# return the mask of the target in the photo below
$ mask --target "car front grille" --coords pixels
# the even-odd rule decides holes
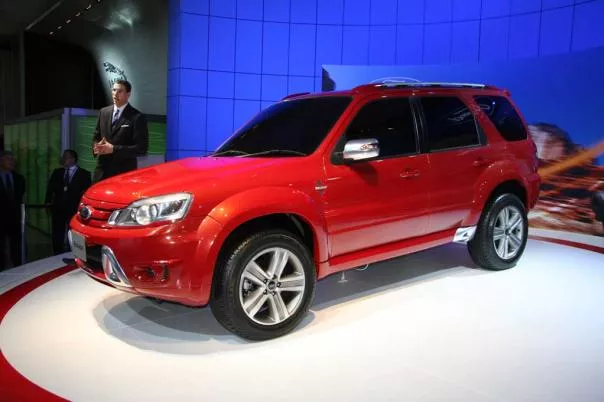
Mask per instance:
[[[77,215],[80,222],[93,227],[105,228],[109,227],[108,221],[112,213],[116,210],[121,209],[126,207],[126,205],[118,204],[95,200],[89,198],[83,197]]]

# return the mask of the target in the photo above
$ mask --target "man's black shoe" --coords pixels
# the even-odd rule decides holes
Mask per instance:
[[[71,258],[63,258],[62,260],[66,265],[75,266],[77,267],[77,265],[75,261],[75,259]]]

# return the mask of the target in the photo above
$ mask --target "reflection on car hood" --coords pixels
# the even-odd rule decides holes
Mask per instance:
[[[260,168],[283,163],[290,158],[251,158],[229,157],[201,157],[184,159],[140,169],[107,179],[93,185],[86,193],[86,198],[122,204],[128,204],[138,199],[153,196],[178,192],[186,192],[207,191],[217,186],[237,186],[237,183],[246,183],[257,180]]]

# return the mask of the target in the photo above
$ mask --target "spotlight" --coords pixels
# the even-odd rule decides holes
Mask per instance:
[[[89,10],[92,6],[92,4],[89,4],[86,8],[86,10]]]
[[[69,19],[67,21],[66,19],[66,24],[72,23],[70,22],[73,20]]]

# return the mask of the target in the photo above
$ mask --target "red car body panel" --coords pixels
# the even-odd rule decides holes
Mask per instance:
[[[121,290],[195,306],[206,305],[210,300],[215,267],[221,250],[229,235],[247,221],[274,214],[293,214],[313,230],[313,253],[319,279],[341,271],[451,242],[457,228],[476,225],[486,202],[497,186],[506,181],[514,181],[526,190],[526,206],[532,209],[537,199],[540,181],[536,171],[536,158],[532,141],[506,142],[469,95],[457,90],[391,90],[386,96],[422,96],[453,94],[463,99],[473,112],[483,131],[487,144],[442,152],[422,153],[403,157],[378,159],[351,165],[335,164],[330,160],[339,137],[360,107],[368,101],[384,97],[384,91],[364,87],[354,91],[336,92],[312,96],[352,96],[353,100],[313,154],[304,157],[270,158],[206,157],[185,159],[134,171],[94,184],[81,201],[92,209],[91,219],[83,220],[78,214],[71,219],[71,229],[85,237],[87,250],[106,245],[113,250],[132,286]],[[191,208],[182,220],[132,228],[115,227],[106,223],[113,210],[124,208],[138,199],[186,191],[194,196]],[[77,264],[92,277],[110,285],[102,270],[78,259]],[[484,89],[481,94],[502,95],[503,91]]]

